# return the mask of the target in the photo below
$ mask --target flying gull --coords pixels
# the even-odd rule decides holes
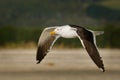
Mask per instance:
[[[57,39],[61,37],[66,38],[73,38],[78,37],[80,40],[82,44],[82,45],[86,50],[93,61],[98,67],[99,68],[104,72],[105,71],[104,66],[102,59],[99,54],[96,44],[96,40],[95,36],[98,35],[103,34],[103,31],[95,31],[89,30],[83,27],[75,25],[64,25],[62,26],[57,26],[45,28],[42,33],[39,39],[37,52],[36,59],[38,61],[37,64],[41,62],[42,60],[51,49],[53,46],[53,45]]]

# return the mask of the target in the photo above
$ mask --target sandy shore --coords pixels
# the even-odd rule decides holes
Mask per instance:
[[[35,61],[36,55],[36,50],[34,49],[11,49],[3,50],[5,49],[1,50],[0,51],[0,80],[114,80],[112,79],[118,80],[120,77],[120,50],[118,49],[111,50],[109,49],[100,49],[100,53],[103,59],[105,65],[106,71],[104,73],[100,71],[97,67],[92,61],[85,50],[83,49],[64,49],[66,50],[58,49],[54,49],[50,52],[48,54],[45,58],[41,63],[42,64],[36,64],[36,59]]]

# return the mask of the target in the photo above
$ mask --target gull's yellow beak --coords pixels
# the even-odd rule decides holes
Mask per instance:
[[[50,34],[51,35],[55,35],[56,34],[55,31],[51,31]]]

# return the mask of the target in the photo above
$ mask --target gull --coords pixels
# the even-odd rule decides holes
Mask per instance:
[[[80,26],[74,25],[62,25],[64,26],[59,26],[49,27],[45,28],[41,34],[40,38],[39,38],[37,51],[36,58],[37,62],[38,60],[37,64],[40,63],[51,49],[58,38],[62,37],[65,38],[77,38],[75,37],[79,38],[80,42],[81,40],[82,45],[86,50],[89,55],[93,61],[97,66],[101,70],[104,72],[105,70],[103,62],[98,50],[98,48],[96,44],[96,36],[99,35],[103,34],[105,32],[101,31],[93,31]]]

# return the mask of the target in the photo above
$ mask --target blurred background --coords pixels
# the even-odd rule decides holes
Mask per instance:
[[[103,80],[111,80],[114,78],[119,79],[120,70],[119,65],[120,67],[120,49],[119,51],[120,45],[120,0],[0,0],[0,64],[0,79],[5,80],[19,80],[23,79],[30,80],[37,79],[35,80],[41,79],[39,80],[69,80],[73,80],[73,78],[84,80],[88,80],[86,79],[93,80],[100,80],[97,78],[101,77],[106,78]],[[56,43],[54,46],[53,52],[52,50],[49,55],[40,65],[36,65],[35,56],[36,56],[37,44],[40,35],[42,31],[45,27],[50,27],[60,25],[65,25],[67,24],[72,24],[82,26],[89,29],[99,31],[104,31],[103,35],[97,37],[97,44],[100,49],[100,52],[103,57],[106,66],[108,70],[108,72],[104,73],[100,73],[100,72],[96,70],[96,67],[93,63],[92,65],[93,61],[89,62],[90,58],[86,56],[86,52],[82,47],[80,42],[79,39],[66,39],[60,38]],[[59,79],[57,77],[60,75]],[[71,49],[71,51],[68,50]],[[52,77],[53,79],[50,78]]]
[[[88,27],[89,29],[96,30],[101,30],[105,32],[105,34],[101,36],[99,36],[98,42],[98,46],[106,48],[106,47],[113,48],[119,48],[120,46],[120,42],[119,44],[120,39],[119,34],[120,36],[120,1],[118,0],[71,0],[67,1],[63,0],[1,0],[0,3],[0,46],[8,47],[9,44],[11,48],[12,47],[17,47],[18,45],[22,45],[27,43],[31,45],[36,45],[39,37],[44,27],[48,27],[52,26],[61,25],[72,24],[79,25],[84,27]],[[78,47],[79,45],[78,46],[79,41],[75,42],[74,40],[62,40],[62,39],[56,44],[61,45],[59,44],[70,47],[75,46],[73,47]],[[71,42],[71,44],[67,44],[70,42]]]

